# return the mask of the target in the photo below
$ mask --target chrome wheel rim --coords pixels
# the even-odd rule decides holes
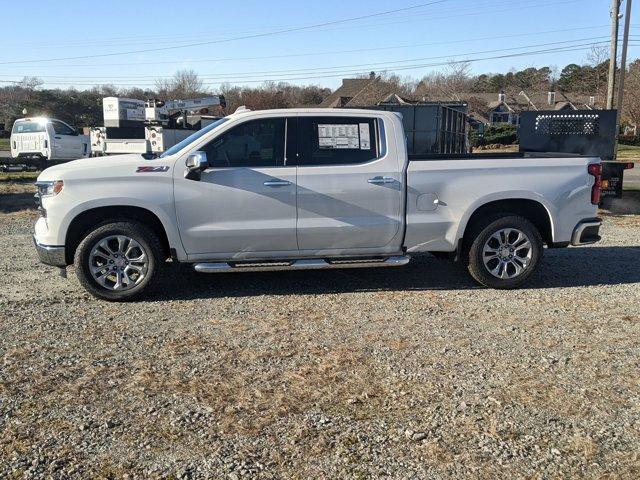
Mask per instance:
[[[94,245],[89,256],[89,269],[94,280],[104,288],[115,291],[123,291],[131,289],[140,283],[147,275],[149,264],[149,257],[146,251],[140,243],[126,235],[111,235],[100,240]]]
[[[520,230],[513,228],[504,228],[493,233],[486,241],[483,248],[483,261],[486,269],[494,276],[501,279],[509,279],[517,277],[521,275],[527,270],[531,263],[532,257],[532,245],[528,236]]]

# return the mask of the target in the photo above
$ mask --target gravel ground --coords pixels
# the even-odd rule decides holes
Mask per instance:
[[[0,350],[0,478],[404,478],[640,478],[640,216],[606,217],[603,241],[595,246],[548,251],[541,270],[527,289],[506,292],[477,288],[459,268],[426,255],[402,269],[211,275],[171,270],[155,295],[139,303],[116,304],[97,301],[81,290],[72,270],[67,281],[37,261],[29,235],[35,215],[8,201],[9,195],[29,197],[31,191],[5,187],[0,203]]]

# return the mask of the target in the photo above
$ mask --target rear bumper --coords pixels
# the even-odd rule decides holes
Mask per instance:
[[[599,229],[602,223],[601,218],[594,218],[590,219],[585,219],[578,223],[574,229],[571,240],[571,244],[575,246],[589,244],[597,242],[601,239],[599,233]]]
[[[64,246],[53,246],[40,244],[36,239],[35,234],[32,239],[41,262],[48,265],[59,267],[66,267],[67,265],[66,261],[65,248]]]

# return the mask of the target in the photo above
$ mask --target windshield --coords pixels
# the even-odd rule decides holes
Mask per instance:
[[[19,122],[15,122],[12,129],[12,133],[28,133],[45,132],[45,122],[35,121],[23,121]]]
[[[160,156],[161,158],[169,156],[174,154],[193,142],[194,142],[200,138],[220,125],[229,119],[225,117],[218,120],[205,127],[191,135],[167,150]]]

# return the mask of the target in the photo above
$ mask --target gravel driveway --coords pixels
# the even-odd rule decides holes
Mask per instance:
[[[507,292],[477,288],[459,268],[426,255],[400,269],[210,275],[171,270],[157,294],[141,303],[115,304],[95,300],[81,289],[71,269],[67,281],[38,263],[29,238],[34,212],[10,208],[0,219],[0,478],[466,478],[640,478],[640,216],[606,217],[603,242],[595,246],[549,251],[531,288]]]

